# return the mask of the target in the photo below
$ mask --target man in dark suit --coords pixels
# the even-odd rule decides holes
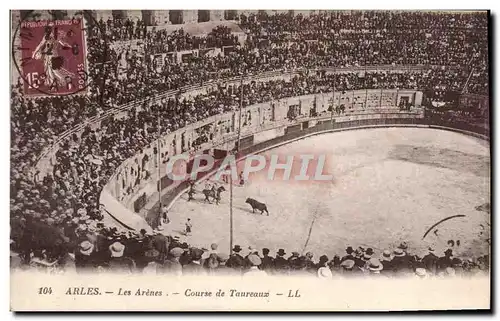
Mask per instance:
[[[259,267],[260,269],[265,271],[271,274],[274,268],[274,258],[270,256],[269,255],[270,250],[267,248],[263,248],[262,251],[263,255],[261,260],[262,262],[260,266]]]
[[[403,249],[399,248],[397,248],[394,252],[394,257],[392,261],[392,265],[394,273],[407,273],[412,272],[411,269],[410,258]]]
[[[313,258],[314,256],[312,252],[307,252],[305,256],[305,269],[310,273],[316,274],[319,267],[315,262],[314,264]]]
[[[235,245],[233,249],[232,249],[234,253],[233,253],[227,261],[225,265],[227,267],[232,268],[240,272],[246,267],[246,263],[244,258],[240,255],[240,253],[242,249],[239,245]]]
[[[439,258],[434,254],[434,250],[435,251],[433,247],[429,247],[428,249],[429,253],[422,258],[422,262],[426,270],[434,275],[437,275],[438,263]]]
[[[354,256],[352,254],[354,251],[352,247],[350,246],[349,245],[346,249],[346,253],[348,254],[341,258],[341,264],[344,261],[349,260],[353,260],[354,262]]]
[[[382,254],[382,258],[381,262],[383,266],[383,268],[382,273],[386,274],[390,273],[389,274],[393,272],[392,262],[392,258],[393,259],[390,251],[388,250],[384,250]]]
[[[299,263],[300,254],[297,252],[292,252],[292,254],[288,259],[288,264],[290,268],[290,269],[294,270],[296,269],[300,269],[301,263]]]
[[[437,267],[439,271],[444,271],[446,268],[451,267],[452,267],[452,264],[453,254],[451,249],[447,249],[444,253],[445,254],[444,256],[439,258],[437,263]]]
[[[207,274],[205,269],[204,268],[201,263],[201,259],[203,254],[203,250],[196,248],[192,248],[190,252],[191,252],[191,255],[192,261],[186,265],[182,267],[183,273],[182,271],[183,275],[205,275]]]
[[[277,253],[277,255],[274,261],[274,267],[277,273],[286,274],[288,271],[290,267],[288,262],[284,257],[285,253],[284,249],[279,249]]]

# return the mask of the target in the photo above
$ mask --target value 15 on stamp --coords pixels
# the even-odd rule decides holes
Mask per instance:
[[[86,92],[89,83],[86,58],[86,45],[83,19],[68,19],[66,20],[54,20],[22,21],[17,31],[20,45],[13,49],[21,51],[20,60],[15,62],[24,81],[24,95],[32,96],[49,95],[66,95]]]

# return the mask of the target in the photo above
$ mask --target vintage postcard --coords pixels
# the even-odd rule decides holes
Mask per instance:
[[[490,309],[491,209],[489,11],[249,10],[46,10],[11,10],[11,64],[10,227],[11,311],[402,311]]]

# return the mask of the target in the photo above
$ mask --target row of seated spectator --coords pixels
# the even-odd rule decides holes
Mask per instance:
[[[451,247],[440,253],[432,244],[424,251],[412,249],[406,241],[391,249],[375,250],[370,247],[360,246],[355,249],[351,246],[347,246],[344,254],[323,254],[317,259],[312,251],[301,253],[294,251],[289,254],[282,248],[273,253],[269,248],[262,248],[262,255],[253,245],[246,248],[236,245],[231,249],[233,253],[229,256],[218,248],[217,243],[212,243],[209,249],[191,246],[177,237],[166,236],[156,230],[149,235],[144,229],[139,232],[119,233],[114,229],[106,228],[101,223],[86,230],[77,230],[78,222],[72,222],[69,226],[62,229],[60,223],[52,221],[47,225],[42,225],[38,220],[28,217],[17,228],[11,239],[11,269],[25,269],[30,266],[54,273],[72,274],[77,273],[115,273],[159,275],[176,277],[187,276],[241,276],[246,277],[287,276],[316,277],[326,279],[372,277],[385,279],[393,277],[412,277],[417,279],[489,276],[489,255],[474,257],[456,257]],[[40,246],[46,246],[49,250],[45,250]]]

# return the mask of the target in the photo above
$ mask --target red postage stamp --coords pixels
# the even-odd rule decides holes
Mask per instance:
[[[24,94],[32,96],[37,95],[65,95],[86,92],[89,80],[88,76],[86,58],[86,46],[83,19],[70,19],[66,20],[22,21],[19,30],[19,34],[21,46],[16,48],[22,52],[19,64],[21,75],[24,80]]]

